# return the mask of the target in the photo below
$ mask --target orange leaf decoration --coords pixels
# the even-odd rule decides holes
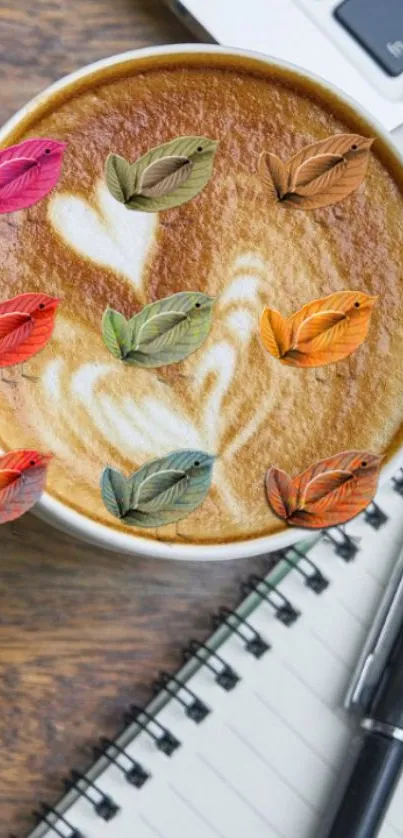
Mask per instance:
[[[365,177],[368,165],[370,148],[374,140],[354,134],[337,134],[329,138],[309,145],[293,156],[285,163],[277,155],[269,152],[262,152],[258,162],[258,171],[263,181],[269,188],[272,195],[284,206],[306,210],[329,206],[342,200],[356,190]]]
[[[319,461],[292,479],[282,470],[272,467],[267,471],[265,484],[268,502],[275,515],[284,520],[290,525],[313,529],[320,529],[345,523],[353,518],[366,508],[375,495],[382,457],[365,451],[346,451]]]
[[[260,332],[263,345],[271,355],[287,365],[299,367],[316,367],[335,363],[353,353],[363,342],[367,336],[372,309],[377,297],[354,291],[337,292],[309,303],[286,320],[276,309],[265,308],[260,319]]]
[[[285,357],[290,347],[291,335],[291,328],[288,323],[277,310],[273,309],[265,308],[262,315],[260,323],[261,337],[265,347],[271,355],[282,360]]]

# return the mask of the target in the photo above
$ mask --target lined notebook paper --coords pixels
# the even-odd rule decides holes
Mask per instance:
[[[390,484],[378,492],[377,503],[388,514],[388,521],[377,531],[361,516],[345,529],[350,537],[360,539],[356,556],[350,562],[335,554],[334,547],[320,536],[312,546],[298,545],[315,567],[291,548],[265,581],[253,580],[251,592],[233,616],[226,614],[225,621],[205,646],[195,647],[189,661],[147,709],[121,733],[114,744],[102,743],[107,756],[102,756],[83,778],[73,775],[71,792],[53,809],[45,810],[31,838],[81,838],[263,838],[314,838],[356,728],[343,709],[344,694],[403,540],[403,499]],[[402,779],[380,833],[380,838],[403,838],[403,783]],[[303,573],[312,579],[309,588]]]

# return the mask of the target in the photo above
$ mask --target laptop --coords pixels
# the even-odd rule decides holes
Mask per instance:
[[[308,70],[334,84],[357,101],[390,132],[399,149],[403,152],[403,0],[164,0],[199,39],[255,51],[290,62]]]

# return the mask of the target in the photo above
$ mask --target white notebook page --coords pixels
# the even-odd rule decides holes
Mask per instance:
[[[212,710],[199,725],[187,717],[177,700],[171,700],[156,717],[183,743],[170,758],[156,749],[151,737],[143,731],[126,749],[152,775],[140,790],[130,786],[117,766],[110,766],[96,780],[97,786],[122,808],[108,824],[97,817],[90,803],[80,798],[63,814],[73,828],[80,830],[84,838],[267,838],[314,838],[356,726],[343,711],[343,701],[351,674],[403,540],[403,500],[389,486],[378,494],[378,502],[391,518],[378,533],[359,519],[347,527],[349,533],[361,537],[360,551],[351,563],[344,562],[325,542],[318,542],[308,554],[332,584],[319,595],[306,587],[295,569],[284,579],[279,588],[302,614],[290,628],[275,618],[273,609],[264,601],[247,619],[272,646],[259,660],[246,652],[243,640],[234,634],[217,651],[237,672],[241,681],[228,693],[217,684],[212,673],[204,665],[187,684]],[[380,838],[403,838],[403,783],[402,779],[380,833]],[[53,820],[61,835],[70,838],[72,832],[64,822]],[[45,827],[32,834],[54,838],[54,832]]]

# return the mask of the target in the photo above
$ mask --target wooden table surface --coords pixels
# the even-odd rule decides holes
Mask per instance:
[[[0,528],[0,838],[12,832],[22,837],[33,824],[31,813],[38,800],[54,802],[62,788],[62,782],[71,767],[84,768],[91,748],[101,734],[113,736],[125,707],[132,702],[146,702],[151,696],[152,683],[159,671],[179,665],[181,647],[191,637],[202,638],[209,631],[211,614],[222,604],[233,604],[237,599],[239,582],[250,573],[268,569],[268,559],[198,564],[130,558],[83,546],[27,515],[18,522]],[[193,39],[174,17],[156,0],[0,0],[0,124],[42,88],[65,74],[99,58],[147,44],[183,42]]]

